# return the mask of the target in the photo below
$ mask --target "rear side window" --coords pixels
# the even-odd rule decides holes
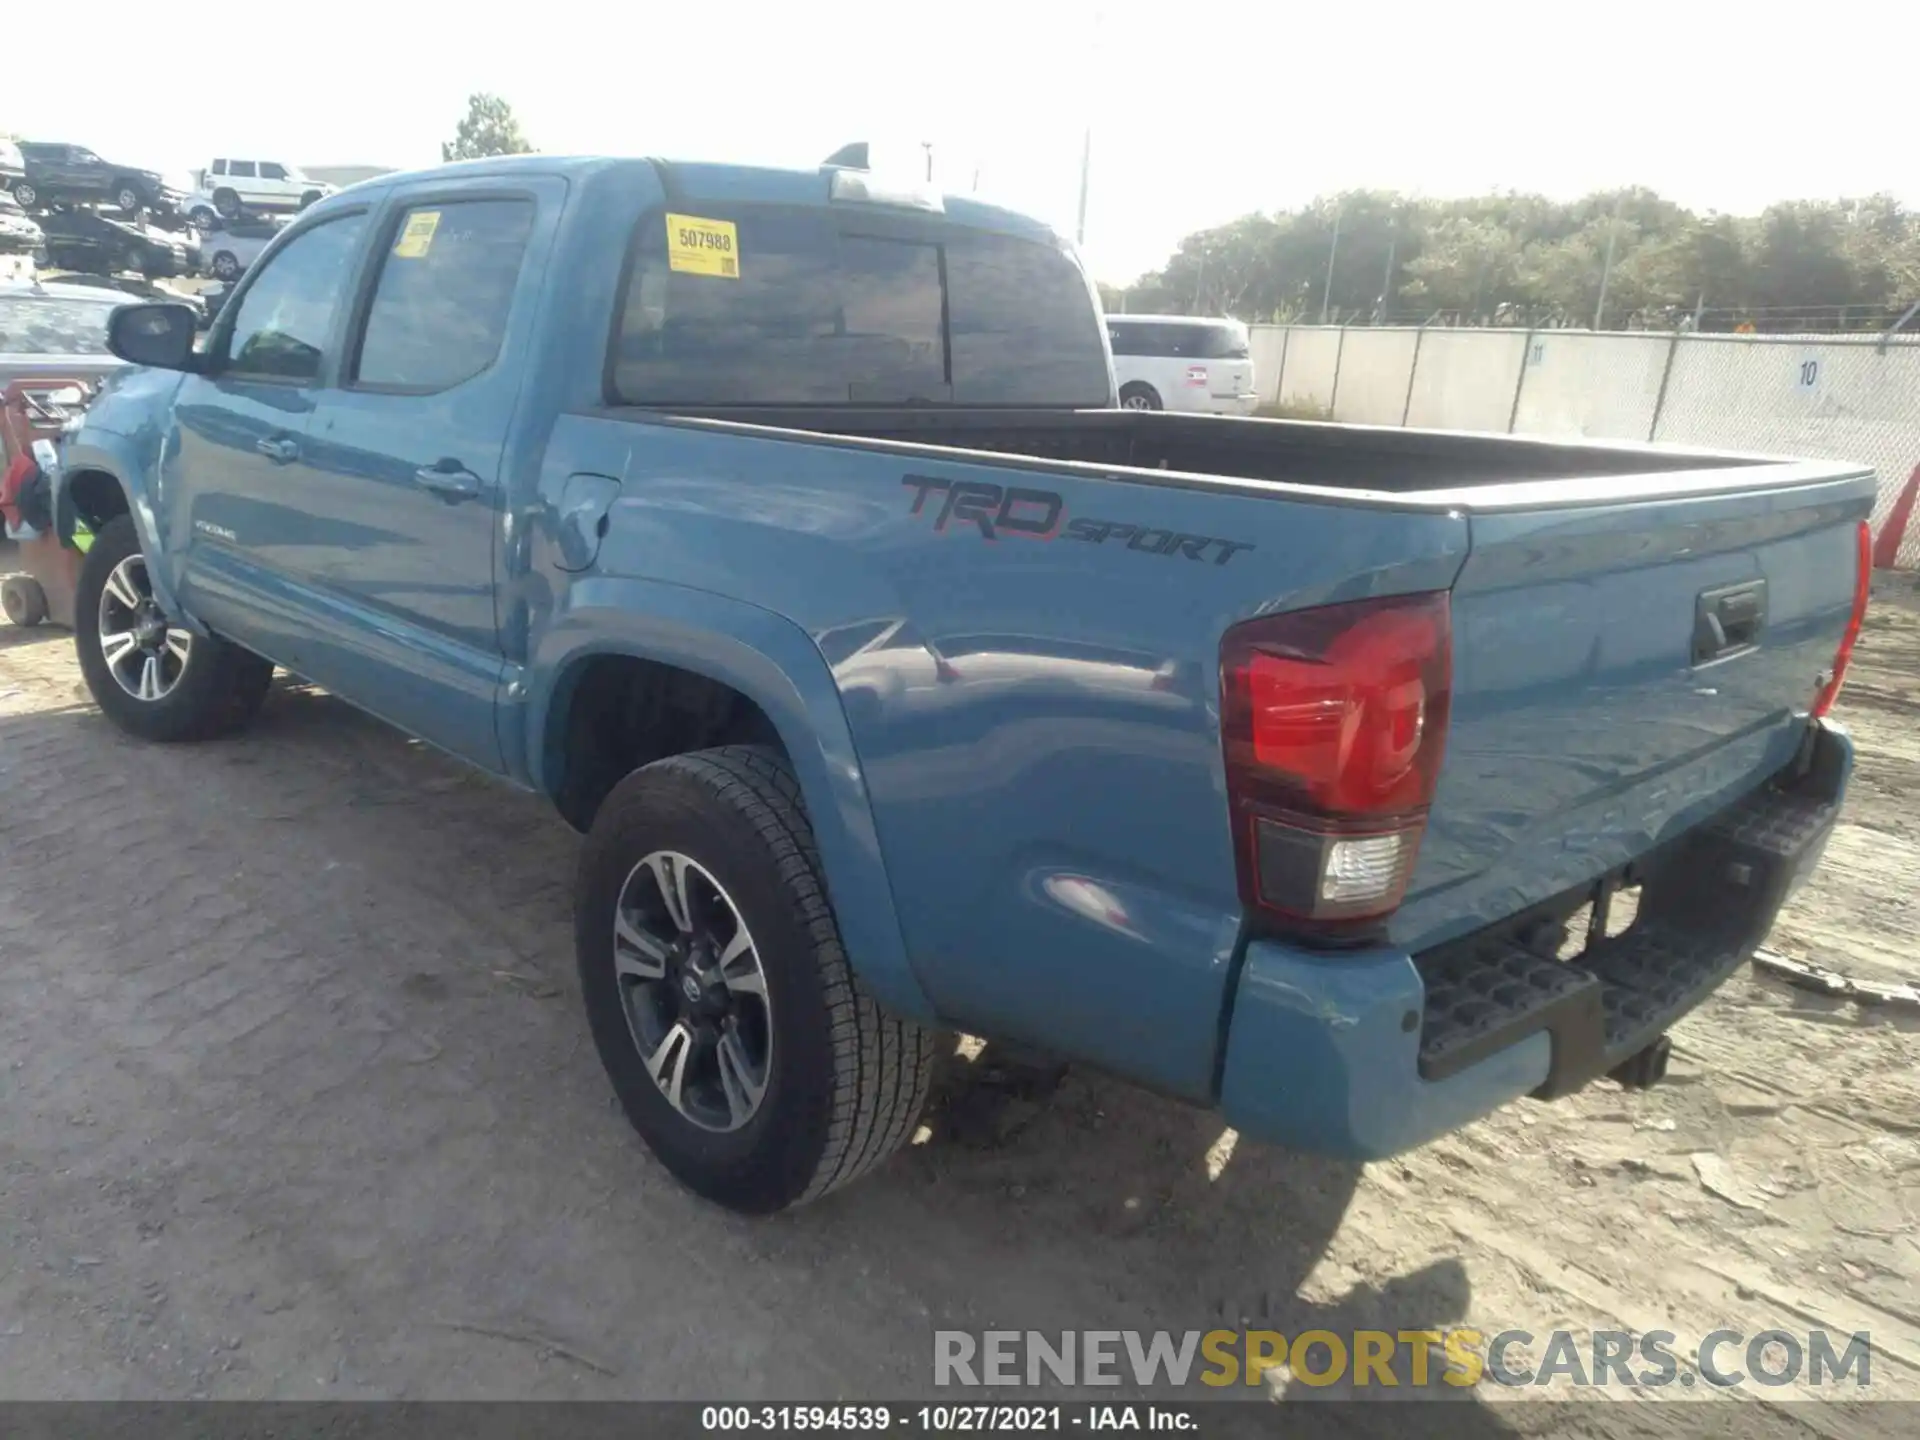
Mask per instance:
[[[1066,257],[1039,244],[957,231],[913,239],[862,233],[858,216],[807,208],[757,207],[700,218],[734,226],[737,250],[709,269],[675,268],[670,259],[666,224],[657,212],[642,220],[610,365],[612,393],[619,402],[656,405],[1022,404],[1099,406],[1108,402],[1107,370],[1085,282]]]
[[[255,178],[255,163],[250,161],[236,161],[230,162],[229,174],[234,177],[241,178]]]
[[[352,382],[362,387],[422,392],[444,390],[487,371],[499,353],[534,219],[534,203],[523,198],[448,202],[405,210],[389,244],[362,334]]]
[[[1168,323],[1109,321],[1109,331],[1115,354],[1142,357],[1200,359],[1247,359],[1250,354],[1248,333],[1243,326],[1230,322],[1181,324]]]
[[[0,354],[80,356],[108,355],[106,341],[107,321],[117,302],[103,303],[63,298],[0,298]]]
[[[357,214],[323,222],[297,235],[278,251],[243,293],[228,340],[228,370],[235,373],[296,382],[312,382],[318,375],[322,355],[348,280],[367,216]]]

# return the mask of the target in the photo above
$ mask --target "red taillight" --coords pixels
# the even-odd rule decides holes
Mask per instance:
[[[1836,652],[1830,675],[1822,680],[1810,712],[1816,720],[1830,713],[1839,696],[1864,619],[1870,594],[1872,561],[1872,538],[1868,522],[1860,521],[1857,535],[1857,565],[1851,614]]]
[[[1347,603],[1258,619],[1232,628],[1222,641],[1222,722],[1227,779],[1243,898],[1251,906],[1338,929],[1385,915],[1399,905],[1412,870],[1439,771],[1450,701],[1450,612],[1447,594],[1439,593]]]
[[[1196,365],[1188,367],[1186,374],[1186,382],[1192,386],[1203,386],[1208,383],[1209,373],[1205,366]]]

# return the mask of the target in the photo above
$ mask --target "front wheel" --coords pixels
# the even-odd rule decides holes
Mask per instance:
[[[795,778],[782,758],[766,749],[735,746],[672,757],[632,773],[603,802],[583,851],[576,897],[576,950],[589,1024],[603,1065],[630,1122],[667,1169],[697,1194],[736,1211],[763,1215],[814,1199],[877,1166],[908,1140],[925,1106],[935,1060],[934,1033],[883,1012],[848,967]]]
[[[214,636],[197,636],[172,623],[157,603],[130,515],[114,519],[96,534],[82,562],[76,590],[75,631],[77,658],[89,690],[104,714],[122,729],[148,740],[163,742],[204,740],[231,733],[250,721],[262,706],[272,677],[271,663]]]
[[[222,250],[213,257],[211,268],[213,276],[223,281],[231,282],[239,275],[238,259],[230,252]]]
[[[31,210],[40,202],[36,187],[25,180],[19,180],[12,185],[12,193],[15,200],[25,210]]]
[[[213,198],[215,209],[221,217],[229,220],[238,218],[242,209],[240,200],[236,192],[230,188],[223,187],[215,191]]]

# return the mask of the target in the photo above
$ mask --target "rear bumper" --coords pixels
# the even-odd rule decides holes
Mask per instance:
[[[1571,1093],[1642,1051],[1729,977],[1764,939],[1787,896],[1816,867],[1838,815],[1853,753],[1846,732],[1822,721],[1789,771],[1613,878],[1641,885],[1640,913],[1632,928],[1568,961],[1546,958],[1523,942],[1539,911],[1418,956],[1391,949],[1329,954],[1264,940],[1249,945],[1232,1016],[1220,1094],[1224,1116],[1246,1135],[1297,1148],[1361,1159],[1391,1155],[1447,1133],[1522,1095],[1552,1098]]]

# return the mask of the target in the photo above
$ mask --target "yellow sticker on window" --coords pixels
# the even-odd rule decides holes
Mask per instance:
[[[679,272],[723,278],[739,279],[739,257],[736,225],[732,222],[668,213],[665,218],[670,269]]]
[[[422,258],[428,254],[441,216],[440,211],[416,211],[409,216],[392,252],[398,258]]]

